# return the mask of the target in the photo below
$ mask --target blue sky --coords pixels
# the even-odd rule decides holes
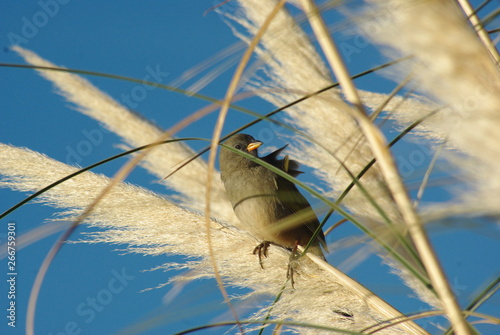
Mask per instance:
[[[24,63],[9,47],[14,42],[56,64],[72,68],[127,76],[141,79],[147,77],[165,84],[171,83],[188,70],[238,42],[216,11],[203,13],[217,2],[209,1],[122,1],[118,2],[78,1],[6,1],[0,2],[0,63]],[[147,257],[122,253],[125,246],[71,244],[65,246],[52,265],[45,280],[38,304],[37,334],[67,334],[80,329],[82,334],[110,334],[135,327],[146,321],[153,326],[144,334],[165,334],[210,322],[216,319],[230,319],[216,286],[212,280],[190,283],[170,305],[162,304],[162,298],[172,286],[140,292],[166,282],[175,272],[143,271],[179,258],[170,256]],[[2,67],[0,85],[1,110],[0,142],[27,147],[61,161],[85,166],[119,152],[119,138],[101,127],[93,120],[76,112],[59,95],[54,94],[51,84],[29,69]],[[442,227],[431,230],[433,240],[461,302],[466,303],[479,287],[498,274],[498,232],[487,223],[481,227],[458,229],[452,234]],[[135,83],[99,77],[86,77],[95,85],[122,103],[165,128],[205,105],[203,101],[157,88],[140,91]],[[17,302],[19,307],[16,329],[7,328],[3,313],[0,324],[0,334],[24,334],[25,310],[30,289],[39,266],[57,236],[51,236],[18,251]],[[398,278],[385,274],[389,269],[374,256],[349,273],[403,311],[410,312],[426,308],[423,304],[407,298],[410,291],[398,283]],[[36,204],[28,204],[2,221],[0,236],[5,238],[7,222],[15,222],[18,236],[40,226],[52,218],[55,211],[49,207]],[[346,46],[357,46],[359,51],[348,55],[348,64],[354,74],[382,62],[370,47],[348,37],[343,37]],[[182,131],[179,136],[210,137],[215,119],[214,114]],[[200,92],[216,98],[223,97],[232,72],[227,70]],[[377,75],[357,82],[362,88],[382,92],[389,92],[394,85]],[[167,192],[156,180],[138,169],[128,180],[161,193]],[[419,150],[427,163],[430,158],[424,147],[407,144],[394,150],[401,163],[411,159],[407,153]],[[26,195],[1,189],[0,194],[0,212],[23,199]],[[272,105],[254,98],[241,103],[258,112],[270,112]],[[231,114],[224,130],[230,130],[251,120],[247,115]],[[439,189],[426,193],[425,201],[440,201],[448,195]],[[97,171],[111,176],[124,160],[100,167]],[[353,227],[342,227],[336,234],[335,240],[358,233]],[[327,258],[334,264],[339,264],[351,250],[343,250]],[[258,137],[267,135],[268,126],[260,125],[248,131]],[[0,297],[1,311],[6,309],[6,286],[2,279]],[[485,313],[499,309],[499,298],[494,296]],[[273,138],[265,143],[276,147],[283,143]],[[81,228],[71,239],[76,240],[88,228]],[[409,165],[422,173],[424,163]],[[97,133],[101,135],[93,142],[89,136]],[[2,273],[7,272],[2,259]],[[198,149],[205,144],[193,143]],[[413,179],[418,181],[418,172]]]

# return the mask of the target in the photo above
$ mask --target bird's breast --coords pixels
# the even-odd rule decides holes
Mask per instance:
[[[278,208],[279,206],[279,202],[275,195],[269,194],[260,194],[254,196],[242,199],[234,205],[234,211],[240,222],[246,226],[250,230],[259,237],[264,240],[272,240],[269,235],[269,228],[281,218],[277,215],[279,212]]]
[[[257,168],[253,169],[246,169],[246,171],[223,177],[224,184],[235,213],[241,223],[257,234],[263,236],[268,226],[274,223],[280,219],[278,214],[282,212],[280,202],[277,193],[278,189],[274,175],[264,168]]]

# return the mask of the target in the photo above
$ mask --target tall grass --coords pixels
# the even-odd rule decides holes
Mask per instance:
[[[171,282],[217,277],[222,292],[230,286],[249,290],[238,298],[225,294],[227,307],[232,311],[233,332],[254,333],[273,328],[275,332],[419,334],[447,332],[446,327],[429,329],[428,319],[440,314],[456,334],[474,334],[483,329],[474,323],[500,323],[497,316],[474,313],[500,287],[496,279],[477,289],[469,304],[458,298],[439,254],[444,251],[433,238],[432,223],[450,221],[445,233],[455,233],[463,215],[480,222],[486,217],[498,220],[499,168],[500,77],[497,52],[488,32],[464,1],[374,1],[344,5],[336,1],[320,5],[308,0],[294,2],[281,8],[283,2],[264,0],[237,0],[217,8],[240,39],[249,44],[223,100],[208,105],[166,131],[120,104],[77,74],[61,69],[29,50],[17,46],[13,49],[57,88],[57,93],[76,106],[75,110],[96,120],[121,137],[127,148],[155,144],[144,151],[134,153],[139,164],[177,195],[167,198],[123,181],[129,170],[112,179],[86,170],[38,195],[36,199],[60,210],[66,219],[102,229],[89,235],[88,242],[127,244],[128,251],[148,255],[184,255],[193,259],[159,266],[190,270]],[[327,236],[332,254],[325,262],[312,255],[302,256],[294,288],[286,279],[289,252],[274,246],[263,271],[251,251],[258,242],[236,220],[214,167],[215,155],[226,113],[231,113],[237,94],[246,90],[277,106],[288,130],[289,153],[315,175],[315,185],[291,178],[303,190],[319,200],[318,214],[334,211],[362,234],[337,241],[334,233]],[[0,144],[0,186],[31,194],[79,170],[26,148]],[[339,26],[367,39],[394,62],[385,75],[400,84],[392,93],[360,90],[338,44]],[[353,279],[338,269],[337,254],[344,244],[365,246],[346,260],[353,267],[375,253],[383,262],[375,271],[395,273],[425,307],[427,311],[399,311],[370,289],[370,276]],[[434,156],[418,181],[419,192],[413,192],[392,146],[401,139],[387,138],[395,133],[429,145]],[[183,126],[219,107],[221,111],[208,162],[199,157],[184,141],[170,141]],[[453,166],[460,176],[451,192],[451,200],[421,201],[436,167]],[[274,301],[244,314],[234,303],[256,296],[273,297]],[[325,229],[335,227],[335,222],[325,221]],[[279,122],[264,116],[260,122]],[[36,325],[31,324],[28,331],[36,331]],[[171,166],[182,166],[173,172]]]

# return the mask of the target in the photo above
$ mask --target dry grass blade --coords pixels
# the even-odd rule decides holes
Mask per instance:
[[[478,35],[489,52],[494,61],[500,66],[500,55],[495,45],[491,39],[488,33],[483,26],[480,20],[475,11],[468,0],[457,0],[464,12],[468,17],[469,20],[475,29]]]
[[[429,164],[428,168],[426,170],[420,186],[419,187],[414,204],[415,208],[417,208],[419,203],[421,200],[423,196],[426,187],[427,187],[430,177],[431,173],[435,166],[438,159],[441,154],[445,144],[445,141],[444,143],[440,145],[434,154],[430,163]]]
[[[442,268],[430,243],[429,239],[420,219],[416,213],[397,169],[394,161],[381,132],[373,124],[364,112],[364,108],[361,103],[341,56],[332,39],[313,0],[302,0],[303,7],[308,17],[319,42],[333,70],[338,77],[342,87],[345,91],[347,99],[358,109],[353,109],[353,116],[358,122],[371,147],[393,196],[401,213],[432,282],[443,304],[445,310],[456,332],[463,335],[469,334],[470,328],[462,314],[459,306]],[[342,81],[346,82],[344,87]]]
[[[54,221],[56,222],[51,222],[30,231],[18,237],[16,244],[17,250],[20,250],[32,244],[49,236],[65,230],[70,223],[62,223],[58,221]],[[0,259],[5,259],[8,255],[8,249],[6,244],[0,246]]]
[[[264,24],[255,36],[243,56],[238,66],[228,87],[225,98],[222,103],[221,108],[213,134],[208,164],[206,195],[206,204],[205,213],[207,232],[207,241],[210,251],[212,263],[219,287],[224,296],[225,301],[230,305],[230,300],[224,288],[222,280],[220,277],[212,246],[211,237],[209,228],[210,220],[210,212],[211,192],[212,184],[211,179],[214,173],[217,148],[219,143],[224,122],[230,106],[231,102],[239,84],[243,72],[261,37],[265,32],[267,28],[271,23],[274,17],[286,3],[286,0],[280,0],[276,5]],[[236,313],[232,310],[236,320],[238,320]],[[243,335],[243,330],[239,324],[240,331]]]
[[[365,114],[365,109],[361,101],[357,90],[353,83],[352,79],[339,52],[339,51],[330,35],[328,28],[323,20],[320,12],[313,0],[300,0],[304,11],[308,18],[309,22],[312,27],[316,37],[334,73],[338,79],[340,86],[349,102],[353,104],[360,113]]]

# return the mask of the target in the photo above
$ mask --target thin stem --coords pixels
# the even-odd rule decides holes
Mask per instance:
[[[497,65],[500,63],[500,56],[497,50],[488,33],[485,29],[475,11],[468,0],[457,0],[457,1],[473,26],[482,42],[488,50],[489,53]]]
[[[286,281],[275,298],[269,310],[263,323],[263,326],[269,321],[271,317],[271,313],[273,308],[277,302],[281,299],[283,293],[287,286],[289,280],[288,277]],[[261,328],[258,334],[259,335],[263,335],[264,328],[265,327]]]
[[[209,249],[210,257],[216,280],[227,304],[231,306],[229,297],[223,285],[218,269],[212,245],[210,229],[210,211],[211,189],[212,178],[215,168],[215,162],[217,151],[217,147],[219,143],[225,119],[229,110],[230,105],[238,87],[245,68],[260,40],[276,15],[286,2],[285,0],[280,0],[273,9],[250,43],[239,64],[228,87],[224,100],[222,102],[221,108],[213,134],[210,149],[207,176],[205,215],[207,234],[207,241]],[[235,310],[231,308],[235,320],[239,320]],[[244,334],[243,327],[238,323],[239,328],[241,333]]]
[[[424,191],[428,184],[432,170],[433,170],[436,164],[437,160],[441,154],[444,147],[444,141],[437,149],[433,156],[433,157],[425,173],[424,177],[420,186],[418,190],[416,198],[414,202],[414,207],[417,208],[419,203],[421,200],[423,196]]]
[[[343,91],[348,101],[356,107],[361,113],[365,113],[365,110],[353,81],[337,48],[329,33],[329,31],[316,6],[313,0],[300,0],[304,11],[308,17],[309,22],[324,53],[337,78],[341,88]]]
[[[339,81],[348,101],[353,104],[356,108],[351,109],[353,116],[364,133],[376,159],[380,166],[381,171],[412,237],[416,247],[421,256],[424,265],[448,316],[457,334],[462,335],[470,334],[470,327],[464,317],[442,268],[433,249],[424,227],[415,211],[404,184],[401,179],[392,155],[388,149],[383,135],[367,116],[340,54],[321,16],[317,8],[312,0],[301,0],[304,10],[308,16],[310,23],[323,50],[331,66]]]

